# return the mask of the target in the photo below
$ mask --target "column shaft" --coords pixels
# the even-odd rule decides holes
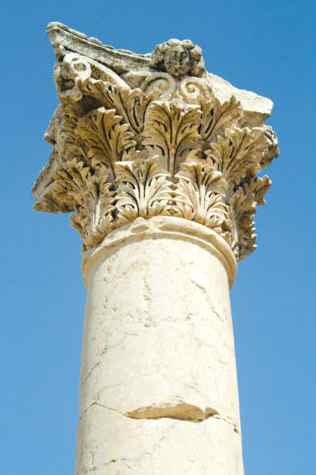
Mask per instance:
[[[139,475],[168,475],[213,473],[217,475],[241,475],[243,472],[234,348],[227,273],[221,261],[210,250],[192,240],[169,235],[155,238],[137,236],[113,245],[98,254],[89,268],[87,305],[81,375],[81,401],[77,474],[109,475],[135,473]]]

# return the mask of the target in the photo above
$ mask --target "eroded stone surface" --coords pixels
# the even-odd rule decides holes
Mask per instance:
[[[214,230],[229,244],[237,259],[241,259],[257,247],[254,220],[256,205],[264,204],[264,196],[270,185],[270,178],[256,175],[268,165],[277,153],[277,141],[272,129],[263,123],[273,107],[271,101],[250,92],[237,89],[221,78],[206,72],[201,48],[187,40],[170,40],[156,47],[152,54],[142,55],[110,47],[55,22],[48,27],[49,36],[58,56],[54,76],[60,102],[45,136],[53,148],[51,158],[41,174],[33,189],[36,200],[35,209],[52,212],[73,212],[72,224],[81,234],[85,248],[94,248],[113,230],[140,217],[147,219],[159,215],[178,217],[197,222]]]
[[[154,404],[150,406],[139,408],[126,413],[127,417],[134,419],[149,420],[153,420],[165,418],[196,422],[201,422],[219,413],[216,410],[208,407],[204,409],[202,409],[196,406],[182,402],[179,402],[175,404],[166,403]]]

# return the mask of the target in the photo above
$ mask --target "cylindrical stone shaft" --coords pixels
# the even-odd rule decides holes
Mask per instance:
[[[87,302],[81,374],[81,403],[78,436],[77,475],[126,475],[130,473],[137,475],[242,475],[243,469],[234,345],[227,271],[211,246],[206,246],[189,236],[163,235],[144,238],[136,234],[99,251],[89,265]]]

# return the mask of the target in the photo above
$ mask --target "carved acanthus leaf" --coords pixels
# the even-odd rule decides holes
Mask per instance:
[[[242,110],[240,104],[234,96],[229,100],[222,104],[214,95],[207,100],[202,102],[201,108],[202,110],[202,116],[200,133],[202,139],[205,143],[205,148],[208,148],[211,143],[217,138],[218,134],[223,133],[226,128],[230,128],[233,126],[237,126],[242,116]]]
[[[54,149],[60,158],[64,161],[72,160],[75,156],[78,159],[84,160],[84,154],[81,141],[76,134],[76,129],[79,118],[78,110],[79,112],[78,104],[67,101],[61,104],[56,110],[44,135],[46,141],[53,145]]]
[[[231,199],[231,207],[234,218],[235,228],[235,238],[233,246],[233,249],[238,259],[242,259],[256,249],[256,231],[254,217],[255,219],[256,207],[257,204],[262,205],[265,203],[264,196],[271,186],[271,181],[269,177],[265,176],[263,177],[255,177],[239,186],[234,193]]]
[[[188,163],[183,166],[181,172],[176,175],[177,179],[176,190],[176,206],[179,216],[198,222],[216,230],[225,237],[231,226],[229,218],[229,208],[225,200],[226,191],[227,185],[221,173],[216,171],[208,164],[201,161],[200,163]]]
[[[186,159],[186,154],[196,147],[200,138],[199,131],[201,116],[201,110],[197,107],[190,106],[185,109],[172,102],[165,102],[157,101],[152,103],[147,112],[143,142],[145,146],[153,147],[160,152],[160,158],[163,169],[167,171],[173,176],[179,170],[181,163]]]
[[[133,134],[128,124],[123,123],[122,117],[116,114],[114,110],[106,110],[103,106],[85,116],[80,120],[77,128],[77,132],[80,138],[84,141],[86,153],[88,159],[103,163],[107,168],[111,177],[115,176],[114,166],[115,162],[121,160],[124,151],[136,145]]]
[[[209,150],[206,151],[207,158],[212,162],[215,169],[223,173],[225,178],[232,188],[239,184],[244,178],[256,175],[262,168],[265,164],[268,156],[270,161],[270,150],[272,146],[271,139],[268,128],[264,126],[261,127],[245,128],[234,127],[225,129],[223,136],[219,137],[217,142],[212,143]]]
[[[118,188],[116,197],[117,199],[117,217],[116,222],[120,224],[130,221],[138,217],[149,218],[156,215],[167,213],[169,203],[172,198],[172,184],[168,175],[164,172],[162,172],[156,158],[150,158],[146,160],[142,159],[137,159],[133,161],[128,161],[122,162],[116,165],[117,181]]]
[[[91,174],[89,172],[89,168],[85,166],[83,162],[74,159],[67,162],[63,162],[56,172],[54,179],[50,184],[45,194],[45,199],[36,204],[36,208],[43,211],[60,212],[67,212],[74,211],[80,207],[82,203],[82,193],[84,193],[86,188],[86,183],[88,183],[91,178]]]
[[[88,247],[95,244],[104,236],[104,232],[109,232],[111,228],[111,219],[113,207],[113,193],[111,190],[111,183],[107,181],[106,176],[98,176],[94,174],[90,167],[85,165],[83,162],[74,159],[71,161],[63,163],[62,167],[57,171],[55,179],[50,188],[50,198],[56,205],[59,211],[63,207],[69,211],[75,212],[71,219],[73,225],[80,233],[84,244]]]
[[[114,109],[118,115],[120,115],[129,126],[137,138],[137,142],[140,143],[145,121],[145,115],[152,98],[143,93],[141,89],[120,88],[112,84],[101,81],[93,80],[89,79],[82,83],[82,91],[95,99],[103,106],[107,109]]]

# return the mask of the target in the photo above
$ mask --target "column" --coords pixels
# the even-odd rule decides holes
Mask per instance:
[[[243,475],[241,432],[233,332],[228,288],[233,284],[238,261],[256,248],[254,218],[257,204],[264,204],[264,195],[271,183],[269,177],[257,175],[277,155],[277,141],[272,129],[263,123],[273,107],[271,101],[246,91],[239,90],[220,78],[206,71],[201,49],[190,41],[171,40],[157,46],[151,54],[141,55],[124,50],[116,50],[58,23],[49,24],[48,32],[57,57],[54,75],[60,103],[45,135],[52,148],[51,158],[33,187],[37,210],[52,212],[71,212],[71,224],[79,231],[83,242],[83,271],[87,292],[87,299],[81,371],[80,416],[78,428],[77,475],[109,475],[134,473],[138,475],[190,474]]]

